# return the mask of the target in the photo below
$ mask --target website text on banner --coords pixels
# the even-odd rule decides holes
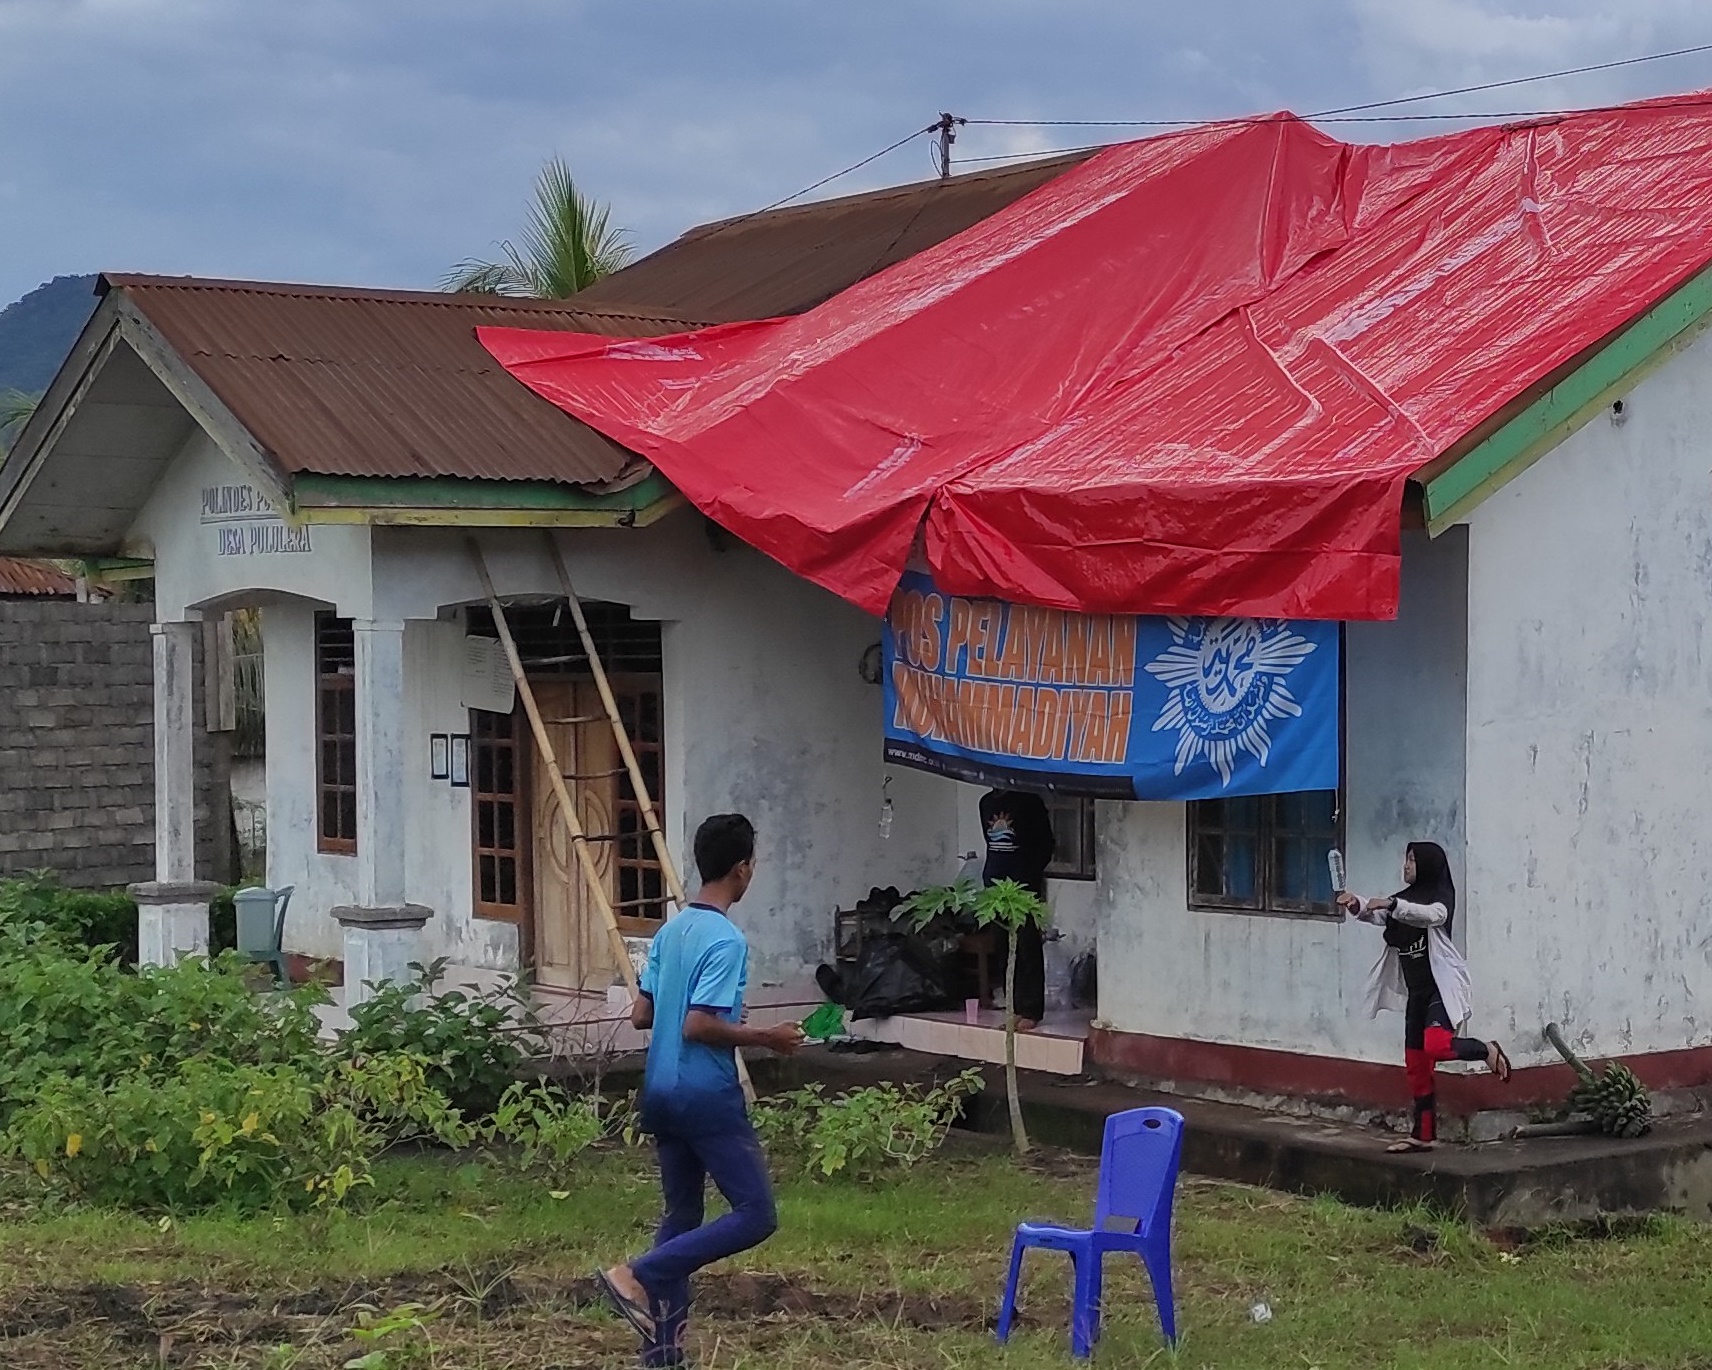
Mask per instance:
[[[1334,622],[1087,615],[945,594],[924,573],[906,573],[888,613],[884,645],[886,760],[984,784],[1008,784],[1104,798],[1183,800],[1335,789],[1339,780],[1340,626]]]

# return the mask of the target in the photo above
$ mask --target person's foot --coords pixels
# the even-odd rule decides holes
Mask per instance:
[[[641,1336],[646,1342],[652,1343],[656,1335],[655,1323],[650,1310],[649,1295],[628,1265],[620,1265],[597,1273],[596,1278],[611,1305]]]
[[[1039,1026],[1038,1020],[1020,1018],[1016,1020],[1015,1029],[1019,1032],[1034,1032]]]
[[[1488,1045],[1487,1063],[1490,1070],[1501,1082],[1508,1083],[1511,1077],[1512,1068],[1509,1060],[1499,1043],[1493,1042]]]
[[[1387,1153],[1398,1154],[1431,1151],[1436,1149],[1437,1145],[1436,1141],[1426,1141],[1412,1137],[1400,1140],[1386,1147]]]

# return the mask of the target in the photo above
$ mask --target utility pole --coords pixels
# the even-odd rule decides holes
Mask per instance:
[[[957,117],[948,112],[943,112],[935,126],[939,134],[938,155],[941,179],[948,179],[951,174],[951,148],[956,138],[955,127],[967,125],[967,119]]]

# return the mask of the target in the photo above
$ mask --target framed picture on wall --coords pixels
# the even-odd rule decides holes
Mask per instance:
[[[450,775],[450,743],[449,734],[431,734],[430,742],[431,760],[431,780],[447,780]]]
[[[470,738],[468,734],[455,734],[450,736],[449,769],[449,777],[452,787],[468,787],[470,783],[469,763],[470,755]]]

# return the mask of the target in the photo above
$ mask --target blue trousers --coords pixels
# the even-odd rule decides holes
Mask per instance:
[[[647,1292],[657,1329],[656,1344],[645,1353],[645,1363],[672,1364],[674,1351],[679,1353],[690,1300],[689,1277],[702,1267],[761,1244],[777,1229],[777,1216],[765,1155],[754,1130],[745,1122],[741,1129],[702,1134],[674,1129],[655,1133],[665,1210],[652,1250],[630,1263],[634,1275]],[[711,1223],[704,1223],[705,1184],[710,1178],[731,1209]]]

